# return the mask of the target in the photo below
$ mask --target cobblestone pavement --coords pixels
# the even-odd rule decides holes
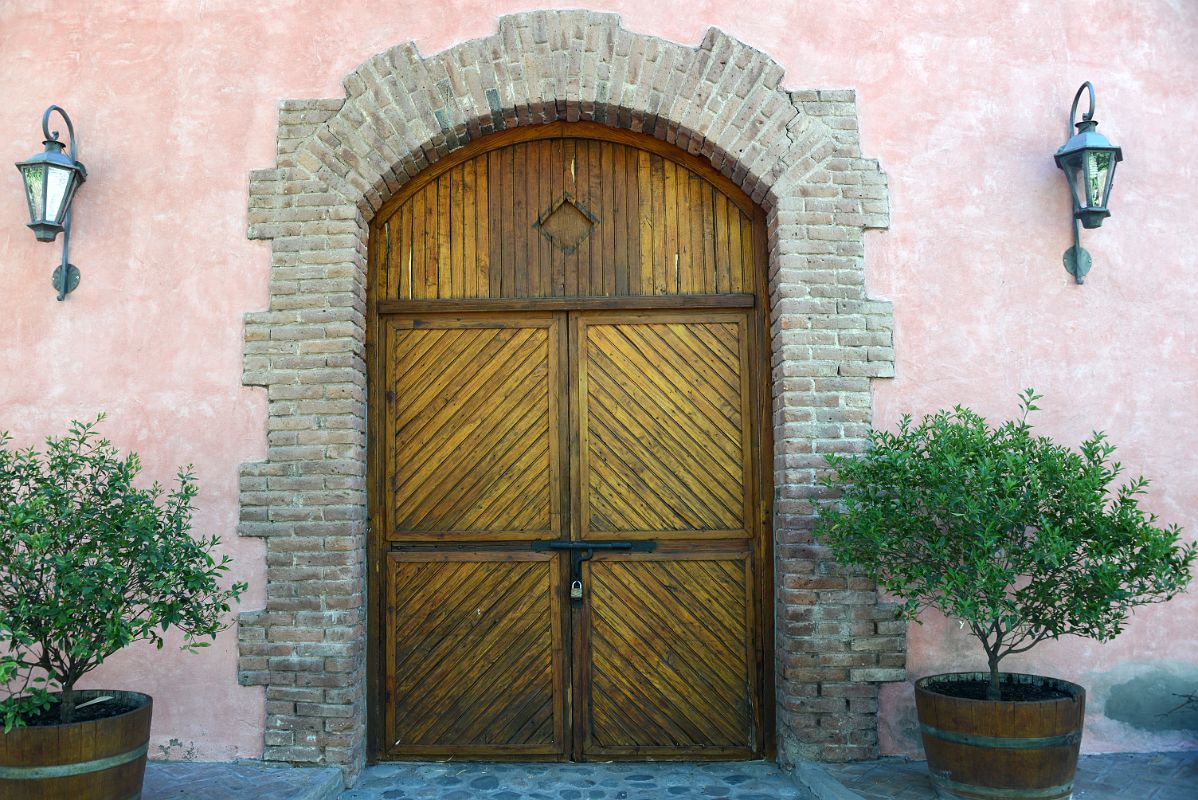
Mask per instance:
[[[1080,757],[1073,795],[1075,800],[1195,800],[1198,796],[1198,750],[1174,753],[1092,755]],[[840,765],[823,765],[825,772],[865,800],[934,800],[935,796],[928,779],[925,761],[914,762],[901,759],[884,759],[877,761]]]
[[[250,763],[149,762],[142,800],[857,800],[934,800],[924,763],[897,759],[884,760],[844,765],[815,765],[823,779],[810,795],[772,763],[496,764],[455,762],[383,764],[367,768],[352,790],[342,791],[341,773],[334,769],[294,769]],[[1189,752],[1082,756],[1073,793],[1075,800],[1198,800],[1198,750]]]
[[[811,800],[776,764],[764,762],[680,763],[498,764],[452,763],[408,763],[386,764],[369,767],[352,790],[342,793],[341,800],[567,800]]]

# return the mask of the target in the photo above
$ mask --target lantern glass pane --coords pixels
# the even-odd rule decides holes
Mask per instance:
[[[1075,208],[1084,208],[1086,205],[1086,199],[1084,187],[1086,183],[1083,167],[1083,159],[1080,157],[1076,157],[1067,163],[1066,168],[1066,174],[1073,196]]]
[[[56,166],[51,166],[47,168],[46,218],[61,225],[66,205],[67,194],[73,178],[73,170]]]
[[[1087,206],[1094,208],[1102,208],[1106,206],[1108,181],[1113,162],[1113,154],[1109,151],[1100,150],[1086,152],[1086,174],[1087,182],[1086,186]]]
[[[45,178],[45,167],[40,164],[23,168],[23,176],[27,197],[31,222],[36,223],[44,218]]]

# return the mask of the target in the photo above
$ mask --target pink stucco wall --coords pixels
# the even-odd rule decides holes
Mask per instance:
[[[892,227],[866,237],[870,293],[895,301],[897,378],[875,384],[876,424],[960,402],[997,417],[1014,412],[1016,391],[1032,384],[1044,393],[1041,429],[1074,443],[1095,427],[1109,431],[1129,469],[1154,479],[1149,507],[1193,536],[1198,529],[1198,434],[1191,421],[1198,384],[1198,268],[1193,253],[1193,130],[1198,119],[1198,6],[1186,0],[1063,0],[986,4],[965,0],[743,3],[739,0],[594,0],[591,7],[618,11],[629,29],[692,45],[713,25],[769,54],[786,69],[785,87],[857,89],[864,155],[879,158],[890,179]],[[501,13],[559,4],[483,0],[447,2],[177,2],[8,0],[0,5],[0,161],[17,161],[38,149],[40,112],[54,101],[72,114],[91,179],[78,194],[73,258],[84,278],[67,303],[56,303],[48,278],[60,251],[37,243],[24,227],[19,178],[11,168],[0,197],[0,425],[24,444],[64,429],[66,419],[108,410],[107,435],[144,455],[148,475],[166,479],[178,463],[194,462],[202,489],[197,529],[222,535],[240,578],[252,582],[244,607],[262,606],[263,548],[236,535],[238,465],[265,452],[265,397],[240,385],[242,313],[265,307],[269,246],[245,239],[247,173],[271,165],[279,99],[340,96],[340,79],[370,55],[411,39],[427,54],[492,32]],[[148,690],[157,698],[152,755],[214,759],[254,756],[261,751],[262,692],[236,686],[236,643],[231,631],[203,656],[136,649],[113,659],[92,683]],[[1010,666],[1081,681],[1090,688],[1087,751],[1163,749],[1198,746],[1182,732],[1149,732],[1103,716],[1105,697],[1120,683],[1160,668],[1198,684],[1197,593],[1140,613],[1116,643],[1053,642]],[[1084,238],[1096,264],[1085,287],[1075,286],[1059,264],[1069,238],[1067,195],[1050,155],[1063,141],[1069,100],[1085,78],[1097,85],[1102,130],[1125,149],[1109,223]],[[957,626],[930,619],[910,632],[911,675],[981,665]],[[892,685],[883,690],[882,746],[892,753],[913,749],[910,686]]]

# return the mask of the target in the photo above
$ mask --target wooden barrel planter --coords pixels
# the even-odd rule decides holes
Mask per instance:
[[[953,673],[922,678],[915,686],[917,708],[931,779],[939,797],[954,800],[1067,800],[1071,797],[1082,733],[1085,693],[1081,686],[1065,681],[1026,674],[1000,673],[1004,689],[1013,685],[1026,691],[1043,690],[1058,695],[1049,699],[1008,700],[994,701],[958,697],[931,690],[929,686],[989,680],[989,673]]]
[[[133,692],[82,690],[77,692],[79,705],[100,696],[112,696],[110,703],[134,708],[114,716],[62,725],[46,725],[15,728],[7,734],[0,733],[0,797],[24,800],[136,800],[140,798],[147,756],[153,700],[147,695]]]

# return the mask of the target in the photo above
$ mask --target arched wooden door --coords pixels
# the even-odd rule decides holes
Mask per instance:
[[[583,123],[559,123],[488,137],[416,177],[377,216],[372,229],[368,340],[371,468],[371,740],[375,758],[753,758],[772,748],[772,561],[769,534],[768,398],[765,392],[764,244],[761,211],[708,164],[648,137]]]

